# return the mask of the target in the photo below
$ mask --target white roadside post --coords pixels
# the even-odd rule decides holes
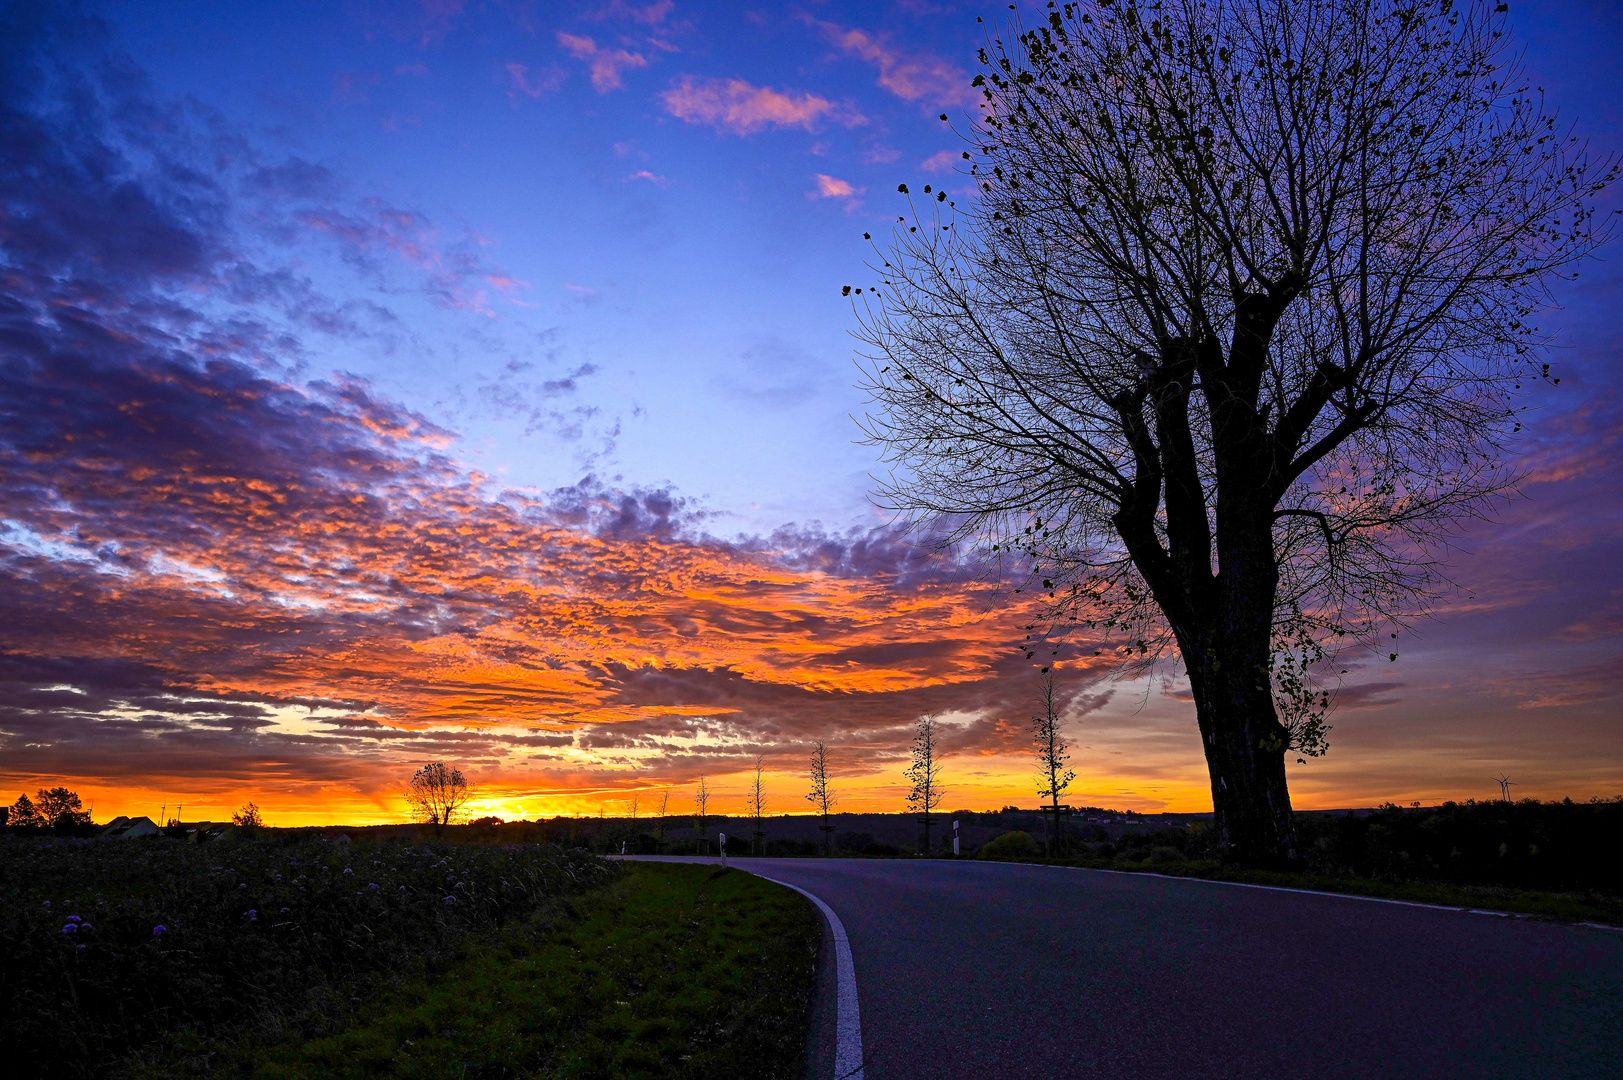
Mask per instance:
[[[959,823],[958,819],[953,819],[953,852],[955,857],[960,856],[960,840]]]
[[[726,833],[719,833],[720,859],[722,866],[726,866]]]

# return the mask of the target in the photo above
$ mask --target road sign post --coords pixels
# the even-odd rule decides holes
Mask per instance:
[[[726,835],[724,832],[719,834],[719,850],[721,865],[726,866]]]
[[[957,857],[961,855],[960,840],[960,825],[958,819],[953,819],[952,825],[953,829],[953,838],[952,843],[954,856]]]

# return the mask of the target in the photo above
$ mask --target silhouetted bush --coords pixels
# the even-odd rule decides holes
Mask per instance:
[[[1040,846],[1029,833],[1022,831],[1013,831],[1002,834],[982,845],[977,854],[978,859],[1015,859],[1034,858],[1042,852]]]
[[[1434,808],[1401,808],[1390,804],[1373,813],[1358,815],[1297,815],[1298,838],[1307,864],[1318,873],[1360,877],[1433,880],[1452,883],[1556,890],[1594,890],[1623,895],[1623,798],[1585,802],[1450,802]]]

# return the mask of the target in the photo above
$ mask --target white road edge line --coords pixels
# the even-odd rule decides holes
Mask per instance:
[[[1089,867],[1055,866],[1052,868],[1084,872],[1104,873],[1138,877],[1151,877],[1172,881],[1199,882],[1208,884],[1293,893],[1315,896],[1346,899],[1516,919],[1537,919],[1533,914],[1494,911],[1370,896],[1366,895],[1227,881],[1220,879],[1189,877],[1140,871],[1128,871]],[[1623,928],[1595,922],[1578,922],[1572,925],[1619,931]],[[1049,864],[1030,864],[1008,863],[1004,865],[1030,865],[1041,866]]]
[[[754,870],[739,866],[743,870],[770,882],[792,889],[812,901],[828,921],[834,941],[837,993],[836,1043],[834,1062],[834,1080],[864,1080],[864,1074],[859,1005],[852,957],[848,937],[841,921],[831,908],[819,897],[796,885],[769,877]]]

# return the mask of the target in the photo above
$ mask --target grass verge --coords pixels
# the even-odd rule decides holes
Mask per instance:
[[[385,994],[366,1009],[366,1016],[333,1035],[269,1048],[245,1071],[259,1080],[314,1078],[493,1078],[794,1077],[800,1073],[821,928],[816,911],[801,895],[752,875],[703,865],[629,863],[620,882],[563,903],[550,918],[538,917],[473,945],[462,960]]]
[[[1017,859],[1008,861],[1171,876],[1298,889],[1308,891],[1360,896],[1523,915],[1565,922],[1594,922],[1623,927],[1623,898],[1599,893],[1562,893],[1420,881],[1396,881],[1242,869],[1207,861],[1171,862],[1072,859]]]

